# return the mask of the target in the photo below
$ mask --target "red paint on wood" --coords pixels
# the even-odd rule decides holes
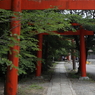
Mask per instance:
[[[77,69],[76,68],[75,56],[74,55],[75,51],[76,50],[72,49],[72,60],[73,66],[73,70]],[[75,42],[74,44],[74,39],[70,40],[72,41],[72,46],[74,46]]]
[[[43,35],[41,34],[38,35],[38,39],[39,43],[38,41],[39,51],[37,53],[37,57],[40,59],[37,61],[36,72],[36,76],[41,76],[41,69],[42,65],[41,61],[42,57],[42,47],[43,39]]]
[[[80,35],[80,30],[78,30],[74,32],[72,31],[68,31],[62,32],[52,31],[52,32],[62,35]],[[94,35],[94,32],[92,31],[84,30],[83,33],[84,31],[84,35]],[[44,35],[50,35],[47,33],[41,33]]]
[[[5,95],[17,95],[17,91],[18,77],[18,70],[15,68],[10,69],[10,65],[7,70],[7,77],[5,85]],[[19,53],[19,48],[20,48],[16,43],[16,45],[10,48],[10,49],[12,53],[13,54],[9,54],[9,60],[13,62],[12,63],[13,65],[18,67],[19,59],[16,55]],[[20,35],[20,26],[21,28],[20,21],[18,20],[12,20],[11,23],[11,31],[12,35],[14,38],[15,39],[19,41],[20,40],[16,38],[18,37],[14,36],[14,34]],[[21,12],[21,0],[12,0],[12,4],[11,8],[12,6],[12,11],[19,12]],[[11,17],[14,18],[16,17]]]
[[[11,11],[11,0],[1,0],[0,3],[0,9],[10,9]]]
[[[85,40],[83,32],[85,30],[81,30],[80,39],[80,55],[81,59],[80,57],[80,62],[81,66],[80,64],[81,68],[81,77],[86,77],[86,55],[85,44]]]
[[[94,10],[95,8],[95,0],[22,0],[22,10],[33,10],[38,9],[43,10],[41,9],[46,9],[56,6],[60,7],[58,8],[64,10],[64,9],[68,9],[75,10],[73,9],[77,10],[81,10],[79,9],[84,10]],[[3,9],[11,9],[11,4],[12,0],[1,0],[0,3],[0,8]]]

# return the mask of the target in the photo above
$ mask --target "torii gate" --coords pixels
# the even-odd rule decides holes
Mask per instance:
[[[85,45],[85,40],[84,36],[87,35],[94,35],[93,31],[89,31],[82,28],[78,30],[75,32],[69,31],[58,33],[60,32],[54,31],[52,32],[62,35],[79,35],[80,37],[80,57],[81,63],[80,61],[81,65],[81,77],[84,77],[85,79],[86,75],[86,56],[85,52],[86,54]],[[43,33],[39,34],[39,39],[38,37],[39,41],[38,43],[40,50],[42,50],[43,34],[44,35],[49,35],[46,33]],[[36,76],[41,76],[41,61],[38,61],[37,69],[36,72]],[[42,58],[42,52],[43,51],[38,51],[37,56],[38,58]],[[77,26],[79,24],[75,23],[72,23],[73,26]]]
[[[35,0],[0,0],[0,9],[4,9],[11,10],[17,12],[21,12],[23,10],[33,10],[40,9],[38,10],[47,9],[51,7],[58,6],[59,8],[60,9],[65,10],[63,9],[79,10],[95,10],[95,0],[37,0],[39,1]],[[80,29],[81,32],[74,33],[70,31],[71,32],[63,33],[63,35],[80,35],[80,42],[81,46],[80,44],[81,55],[81,59],[82,67],[81,65],[82,72],[81,76],[84,77],[86,77],[86,67],[85,63],[86,59],[85,54],[85,42],[84,35],[93,35],[93,32],[89,31],[88,32],[82,29],[81,31]],[[8,68],[7,77],[8,75],[7,79],[8,78],[6,82],[6,91],[5,95],[16,95],[17,91],[17,85],[18,81],[17,70],[14,68],[11,69],[13,70],[9,70]],[[13,46],[15,47],[11,48],[12,53],[9,57],[9,58],[13,63],[16,66],[18,66],[19,58],[15,57],[15,52],[12,50],[15,49],[19,51],[19,46]],[[20,24],[19,26],[11,30],[12,34],[15,34],[13,33],[20,35]],[[41,74],[41,66],[40,66],[41,64],[39,61],[38,64],[40,64],[40,65],[37,66],[37,76],[40,76]],[[39,34],[39,48],[43,49],[42,48],[42,35],[44,34]],[[20,21],[12,21],[11,23],[11,27],[15,27],[16,25],[16,23],[20,23]],[[38,53],[38,57],[41,58],[42,56],[42,54],[40,50]],[[83,32],[84,31],[86,32]]]

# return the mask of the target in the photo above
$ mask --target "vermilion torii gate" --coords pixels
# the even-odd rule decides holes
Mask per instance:
[[[62,10],[66,9],[77,10],[94,10],[95,8],[95,0],[37,0],[39,1],[33,0],[0,0],[0,9],[4,9],[11,10],[17,12],[21,12],[23,10],[35,10],[39,9],[39,10],[51,8],[55,6],[57,6]],[[84,35],[93,35],[93,32],[82,29],[75,32],[74,33],[70,31],[65,33],[62,33],[62,35],[80,35],[80,45],[81,43],[80,47],[81,53],[80,51],[81,57],[81,68],[82,72],[81,77],[86,77],[86,68],[85,61],[86,63],[85,50],[85,42]],[[8,67],[7,76],[6,87],[6,91],[5,95],[16,95],[17,91],[17,85],[18,81],[17,70],[14,68],[13,67],[11,71]],[[15,49],[19,51],[19,46],[13,46],[15,47],[11,48],[12,54],[9,55],[9,58],[15,66],[18,66],[19,60],[20,59],[15,56],[17,52],[13,51]],[[20,35],[20,23],[18,27],[14,28],[12,28],[18,25],[16,24],[21,22],[19,21],[11,21],[11,25],[12,31],[11,29],[12,34],[16,34]],[[41,62],[39,61],[37,66],[37,70],[36,75],[39,76],[41,75]],[[39,34],[39,48],[42,49],[42,35],[44,34]],[[40,58],[42,57],[42,55],[41,51],[39,51],[37,56]]]
[[[93,31],[89,31],[84,29],[80,26],[80,29],[75,32],[71,31],[68,31],[60,33],[56,31],[52,31],[54,32],[61,35],[79,35],[80,37],[80,57],[81,63],[80,61],[81,65],[80,63],[81,69],[81,77],[84,77],[85,79],[86,75],[86,56],[85,52],[86,54],[85,45],[85,40],[84,36],[87,35],[94,35],[94,32]],[[43,34],[39,34],[39,48],[42,50],[42,42],[43,38],[42,40],[44,34],[45,35],[49,35],[46,33],[41,33]],[[36,72],[36,76],[41,76],[41,61],[38,61],[37,71]],[[37,55],[38,58],[42,58],[42,52],[43,51],[38,51],[38,57]],[[74,26],[76,26],[80,24],[74,23],[71,24]]]

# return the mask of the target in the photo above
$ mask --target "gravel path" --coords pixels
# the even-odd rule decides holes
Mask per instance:
[[[72,86],[75,91],[77,95],[95,95],[95,82],[90,80],[88,81],[79,81],[77,78],[76,80],[74,79],[70,80],[72,81]]]
[[[46,95],[47,90],[49,85],[49,81],[37,80],[33,79],[35,80],[29,79],[31,80],[27,80],[21,83],[20,82],[18,86],[19,88],[19,93],[16,95]],[[77,78],[72,78],[70,77],[71,84],[73,88],[75,91],[76,95],[95,95],[95,81],[91,79],[87,81],[88,80],[84,80],[82,81]],[[66,62],[64,63],[67,70],[67,71],[71,71],[72,69],[72,63],[68,62]],[[4,87],[3,83],[0,83],[0,95],[4,95],[3,92]],[[33,89],[33,84],[34,86],[34,88]],[[39,87],[37,88],[35,88],[35,87]]]
[[[72,84],[72,86],[76,93],[76,95],[95,95],[95,81],[93,79],[87,80],[80,80],[77,78],[70,78],[70,80]],[[72,69],[72,63],[68,62],[70,63],[66,62],[65,61],[65,66],[68,71],[70,72]]]

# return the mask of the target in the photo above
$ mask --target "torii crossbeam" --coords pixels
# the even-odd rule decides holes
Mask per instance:
[[[24,10],[34,10],[41,9],[39,10],[46,9],[47,9],[51,7],[51,8],[55,6],[59,7],[59,9],[64,10],[64,9],[79,10],[95,10],[95,0],[19,0],[22,1],[21,5],[21,9]],[[5,9],[10,9],[11,11],[11,5],[13,0],[0,0],[0,8]]]

